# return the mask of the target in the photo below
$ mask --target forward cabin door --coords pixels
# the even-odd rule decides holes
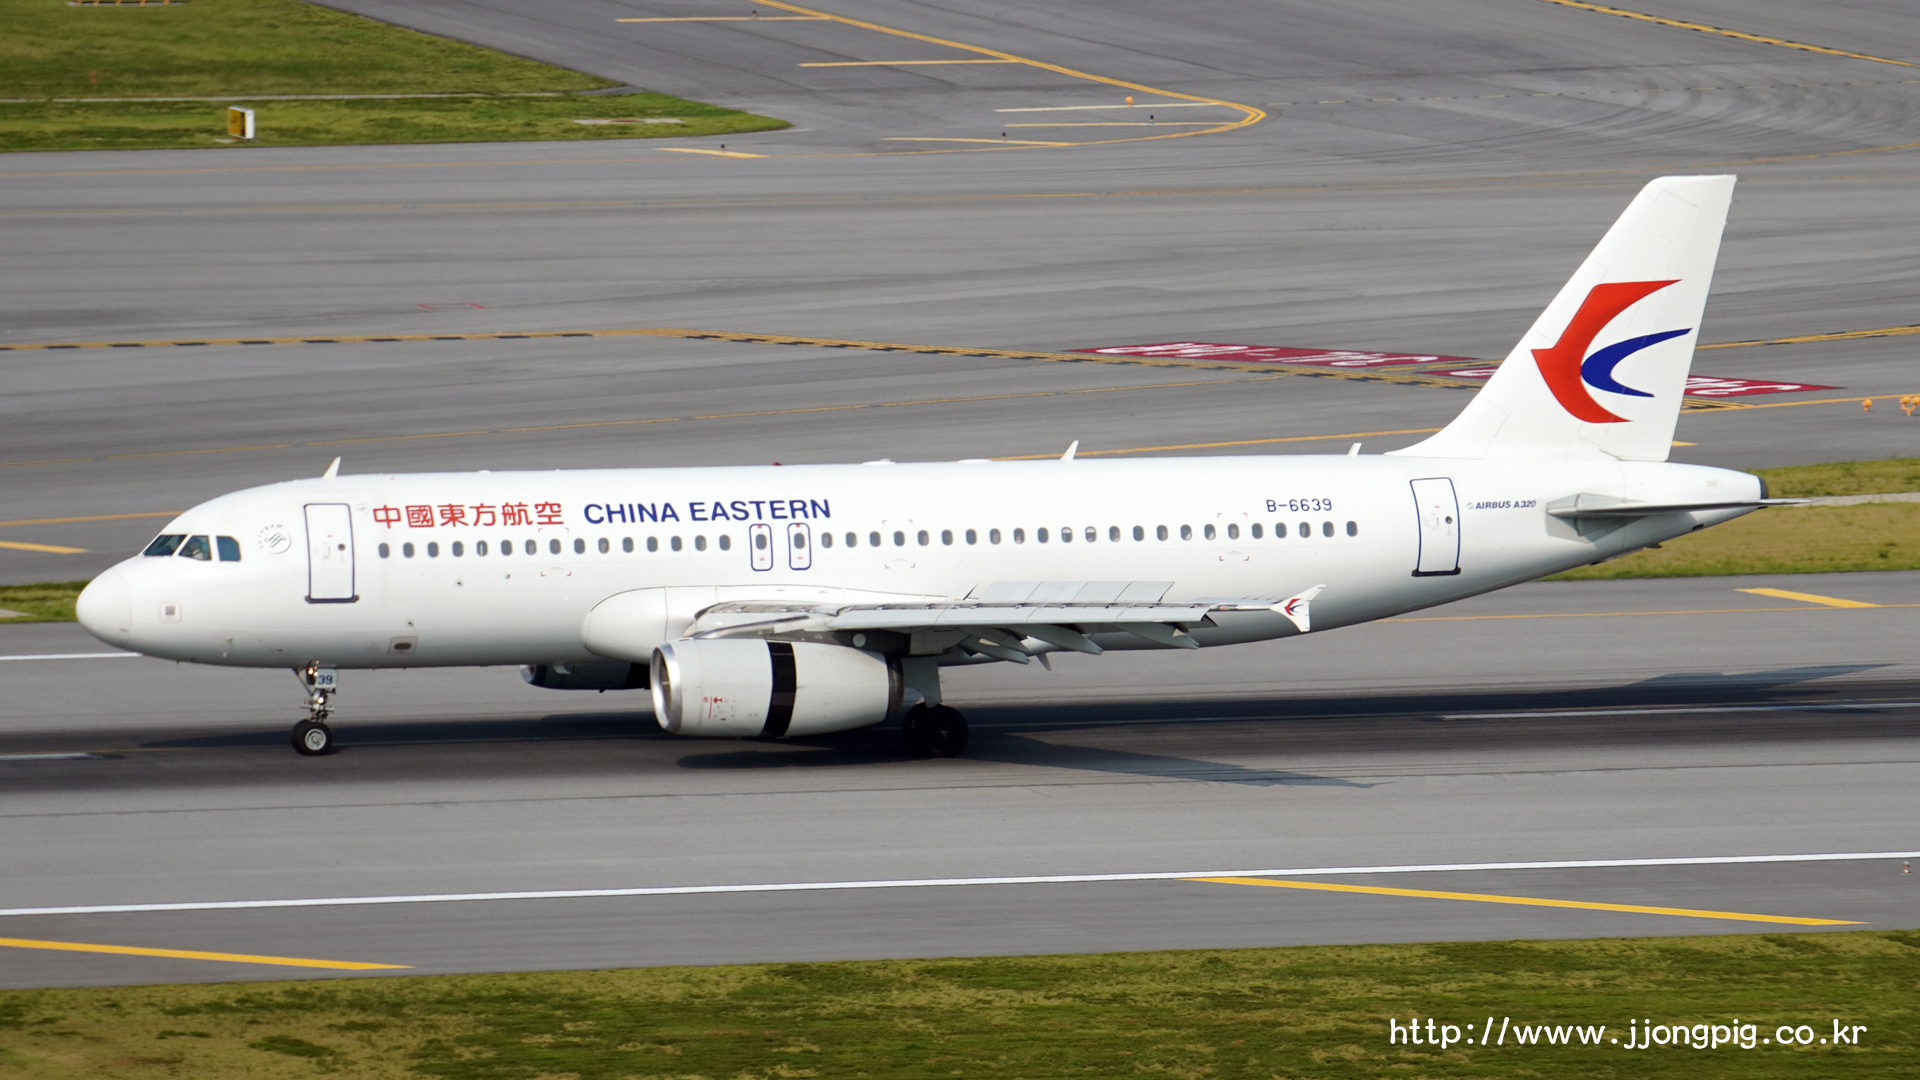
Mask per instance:
[[[304,507],[308,543],[309,585],[306,598],[309,603],[350,603],[358,599],[355,589],[354,549],[350,507],[345,504],[309,504]]]
[[[1460,550],[1459,511],[1455,489],[1449,478],[1427,478],[1410,481],[1418,517],[1418,557],[1414,576],[1445,576],[1460,574],[1459,557]]]

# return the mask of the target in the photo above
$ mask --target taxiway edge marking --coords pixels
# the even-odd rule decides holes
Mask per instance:
[[[25,939],[0,938],[0,947],[215,961],[251,964],[344,970],[400,970],[411,966],[405,965],[270,956],[191,950],[183,950]]]
[[[1491,894],[1469,893],[1271,879],[1254,877],[1205,877],[1186,880],[1213,883],[1247,885],[1333,892],[1588,910],[1813,926],[1862,925],[1859,921],[1826,919],[1652,906],[1618,904]]]

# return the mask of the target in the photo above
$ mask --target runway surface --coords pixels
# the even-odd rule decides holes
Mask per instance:
[[[1909,634],[1920,574],[1538,585],[1318,638],[1111,664],[1060,659],[1057,672],[954,671],[948,691],[976,726],[963,760],[913,760],[890,728],[787,743],[682,740],[662,734],[636,696],[541,692],[506,670],[346,674],[335,756],[304,760],[285,746],[300,699],[286,674],[183,667],[139,657],[7,661],[0,715],[0,863],[33,869],[0,881],[0,938],[396,965],[415,972],[1376,941],[1742,932],[1920,924],[1920,891],[1897,859],[1303,875],[1282,880],[1491,895],[1504,901],[1370,895],[1169,880],[1108,880],[675,895],[560,897],[170,911],[152,905],[1030,876],[1214,874],[1237,870],[1912,852],[1920,698]],[[17,949],[0,968],[0,985],[264,978],[323,972],[267,963]],[[73,628],[37,626],[0,632],[6,656],[101,652]],[[1710,911],[1711,916],[1515,905],[1512,898]],[[1737,591],[1780,587],[1881,607],[1845,608]],[[134,911],[21,914],[79,905],[133,905]]]
[[[1683,414],[1674,458],[1740,468],[1920,453],[1920,427],[1887,397],[1920,392],[1914,368],[1920,21],[1901,4],[1663,3],[1642,10],[1788,43],[1755,42],[1541,2],[1032,5],[984,15],[973,5],[846,0],[826,20],[618,23],[741,12],[720,3],[397,4],[363,0],[338,5],[668,91],[793,119],[790,131],[717,140],[12,155],[0,162],[0,343],[103,346],[0,351],[0,582],[83,579],[141,546],[167,514],[237,487],[342,471],[931,459],[1083,453],[1374,452],[1408,444],[1457,413],[1472,390],[1221,365],[1157,366],[1003,356],[1178,340],[1501,357],[1647,177],[1729,170],[1742,175],[1701,340],[1695,374],[1832,385]],[[797,745],[678,743],[632,700],[536,692],[507,670],[348,677],[339,756],[307,762],[283,746],[297,701],[286,674],[191,670],[134,658],[0,662],[4,754],[108,752],[106,757],[0,761],[1,908],[705,884],[1897,851],[1912,845],[1915,675],[1911,608],[1846,609],[1739,593],[1746,580],[1531,586],[1426,616],[1278,646],[956,677],[979,734],[967,761],[911,762],[881,732]],[[1754,929],[1741,921],[1158,881],[305,909],[0,917],[0,937],[409,964],[415,970]],[[1877,861],[1470,871],[1366,879],[1398,887],[1917,925],[1909,877]],[[8,949],[7,985],[285,976],[271,965]],[[1890,605],[1920,602],[1909,574],[1758,583]],[[4,655],[103,651],[75,628],[0,626]],[[664,328],[760,335],[760,340],[644,335],[474,340],[471,334]],[[801,65],[992,57],[961,45],[1040,63],[832,67]],[[284,337],[322,344],[132,345]]]

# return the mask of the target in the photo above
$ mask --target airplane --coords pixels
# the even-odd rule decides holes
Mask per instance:
[[[101,641],[147,655],[202,664],[293,669],[307,701],[291,743],[306,756],[334,748],[329,721],[342,669],[515,665],[529,684],[559,690],[647,689],[665,731],[697,737],[799,738],[896,721],[911,752],[932,758],[961,754],[969,736],[964,716],[941,699],[940,669],[969,664],[1047,662],[1051,653],[1207,648],[1318,633],[1454,601],[1622,555],[1779,503],[1753,474],[1666,461],[1736,177],[1671,175],[1648,182],[1461,414],[1422,443],[1389,453],[1078,460],[1072,447],[1058,460],[342,475],[337,458],[323,476],[239,490],[175,517],[143,551],[100,574],[77,598],[77,619]]]

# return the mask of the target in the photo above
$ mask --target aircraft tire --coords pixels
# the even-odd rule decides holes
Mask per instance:
[[[304,756],[317,756],[326,754],[332,749],[333,739],[330,729],[326,724],[311,721],[302,721],[294,725],[291,735],[291,742],[295,750]]]
[[[954,757],[963,752],[969,740],[968,726],[960,711],[943,705],[929,706],[922,704],[910,709],[903,720],[903,733],[909,749],[919,757]]]

